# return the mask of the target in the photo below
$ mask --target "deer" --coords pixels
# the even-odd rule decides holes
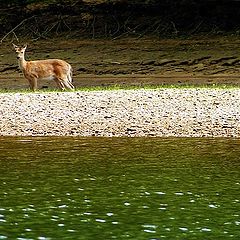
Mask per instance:
[[[72,83],[72,68],[70,64],[63,60],[57,59],[47,59],[43,60],[25,61],[25,52],[28,45],[20,46],[22,47],[12,44],[17,54],[18,64],[29,84],[32,91],[37,91],[38,80],[54,80],[59,88],[63,91],[67,89],[74,90],[74,87]]]

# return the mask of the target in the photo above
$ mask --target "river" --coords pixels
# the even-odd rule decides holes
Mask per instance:
[[[0,137],[0,162],[1,166],[0,183],[0,239],[17,239],[22,240],[37,239],[41,240],[54,239],[156,239],[240,239],[240,139],[184,138],[111,138],[45,137]]]

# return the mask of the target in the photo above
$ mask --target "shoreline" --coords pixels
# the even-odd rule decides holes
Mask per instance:
[[[228,89],[188,88],[164,88],[160,89],[117,90],[64,92],[40,93],[0,93],[0,112],[1,116],[0,127],[0,136],[84,136],[121,137],[229,137],[240,138],[240,89]]]

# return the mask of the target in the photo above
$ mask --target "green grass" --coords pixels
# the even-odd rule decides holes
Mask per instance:
[[[104,86],[85,87],[77,88],[76,91],[102,91],[107,90],[105,91],[118,90],[136,90],[143,89],[147,90],[164,89],[240,89],[240,86],[234,85],[213,84],[211,85],[176,85],[164,84],[162,85],[154,85],[134,86],[124,86],[120,85]]]
[[[234,85],[225,85],[221,84],[203,85],[168,85],[162,84],[164,85],[148,85],[138,86],[134,85],[124,86],[120,85],[102,86],[91,86],[81,87],[77,88],[74,92],[79,92],[83,91],[85,92],[98,91],[102,91],[123,90],[138,90],[143,89],[147,90],[168,89],[240,89],[240,86]],[[13,89],[15,90],[7,89],[9,90],[4,89],[0,89],[0,94],[13,93],[25,93],[23,94],[33,93],[31,90],[27,89],[17,89],[19,90]],[[73,92],[71,91],[62,91],[58,89],[40,89],[34,93],[54,93],[59,92],[57,93],[66,92]]]

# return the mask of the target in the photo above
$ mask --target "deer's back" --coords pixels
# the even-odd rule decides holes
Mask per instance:
[[[24,74],[27,78],[28,76],[33,77],[41,78],[52,79],[56,77],[54,76],[58,76],[60,77],[63,75],[69,74],[71,71],[71,65],[65,61],[64,60],[56,59],[47,59],[49,60],[44,60],[28,61],[24,70]]]

